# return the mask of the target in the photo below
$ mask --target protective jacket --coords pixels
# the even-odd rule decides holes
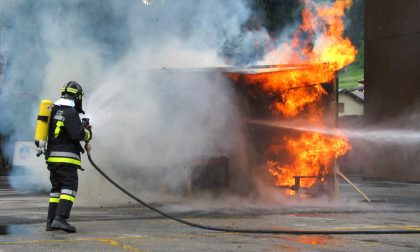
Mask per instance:
[[[55,163],[66,163],[81,166],[80,156],[80,152],[84,153],[84,150],[79,141],[89,141],[91,138],[91,131],[85,128],[80,119],[79,114],[71,103],[72,101],[67,100],[63,102],[56,102],[53,107],[51,117],[49,128],[47,149],[46,156],[46,160],[48,164]]]

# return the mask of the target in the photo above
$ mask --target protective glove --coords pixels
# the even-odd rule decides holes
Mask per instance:
[[[89,142],[92,138],[92,126],[89,125],[89,127],[85,127],[85,134],[86,132],[85,142]]]

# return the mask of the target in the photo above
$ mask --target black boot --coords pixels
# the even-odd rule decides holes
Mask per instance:
[[[52,228],[51,225],[55,217],[55,215],[56,209],[58,204],[50,202],[49,204],[48,213],[46,228],[46,231],[52,231],[57,230],[56,228]]]
[[[69,233],[73,233],[76,232],[76,228],[68,223],[65,218],[64,218],[60,216],[56,216],[50,227],[53,228],[62,230]]]
[[[59,229],[52,227],[51,226],[51,225],[54,219],[48,219],[47,222],[46,227],[46,231],[54,231]]]

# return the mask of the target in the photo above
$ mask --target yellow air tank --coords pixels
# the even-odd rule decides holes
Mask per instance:
[[[40,104],[35,133],[35,144],[39,149],[45,147],[46,141],[47,141],[49,124],[50,119],[52,111],[53,102],[49,100],[45,99],[43,100],[42,100]]]

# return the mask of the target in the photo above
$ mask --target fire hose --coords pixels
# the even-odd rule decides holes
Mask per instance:
[[[221,227],[199,224],[188,221],[163,212],[140,199],[125,189],[111,178],[98,166],[94,162],[91,155],[91,144],[86,143],[85,147],[89,161],[96,170],[107,180],[113,185],[128,196],[145,207],[165,217],[186,225],[197,228],[207,230],[223,232],[258,234],[278,234],[301,235],[344,235],[379,234],[420,234],[420,229],[392,229],[374,230],[370,229],[342,230],[304,230],[282,229],[241,229]]]

